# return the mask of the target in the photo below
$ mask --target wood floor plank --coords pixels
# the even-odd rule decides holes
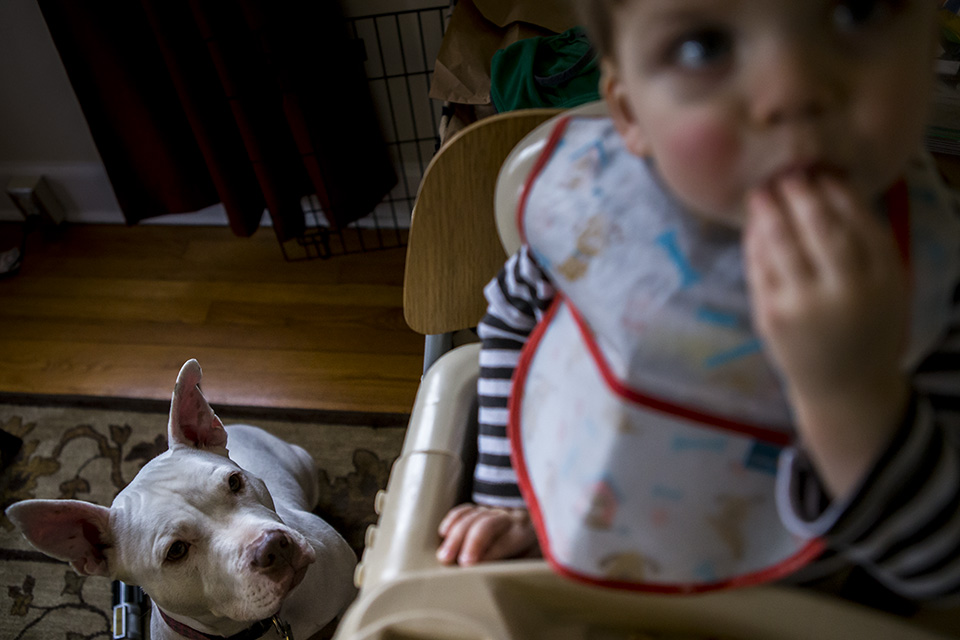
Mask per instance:
[[[285,261],[271,231],[262,229],[252,238],[236,238],[227,229],[203,227],[165,227],[158,226],[122,227],[111,225],[77,225],[61,235],[32,245],[29,254],[34,275],[67,274],[88,277],[114,277],[119,276],[168,280],[218,280],[235,282],[292,283],[379,283],[401,286],[405,256],[404,248],[386,249],[346,255],[327,260]],[[169,232],[170,228],[187,230],[185,238],[172,238]]]
[[[38,297],[55,297],[67,299],[110,296],[123,299],[141,299],[168,300],[188,297],[222,301],[253,303],[312,303],[330,305],[340,304],[347,305],[393,307],[402,303],[402,296],[395,285],[371,284],[321,284],[254,282],[244,283],[209,280],[199,283],[194,280],[166,280],[137,278],[69,277],[52,275],[48,276],[22,276],[5,283],[6,294],[17,298]]]
[[[405,412],[411,410],[408,402],[416,390],[416,379],[421,360],[417,355],[353,354],[348,358],[336,353],[255,349],[241,351],[231,348],[74,343],[68,344],[46,341],[20,341],[15,344],[4,344],[0,388],[11,393],[36,393],[169,399],[180,365],[189,358],[197,358],[204,371],[204,391],[211,403],[250,406],[269,406],[312,409]],[[37,355],[56,353],[55,357]]]
[[[409,412],[419,381],[424,339],[407,328],[402,316],[403,249],[387,249],[320,260],[286,262],[270,230],[262,230],[251,238],[236,238],[225,228],[148,226],[77,226],[67,227],[55,236],[31,235],[20,276],[0,281],[0,388],[1,392],[169,399],[178,369],[187,358],[197,357],[205,371],[205,391],[215,403],[275,407],[359,411]],[[14,227],[0,225],[0,241],[11,235]]]
[[[54,340],[112,344],[134,344],[157,345],[169,344],[175,338],[177,343],[186,346],[211,346],[240,349],[256,348],[313,351],[333,353],[373,353],[422,354],[423,340],[406,329],[399,311],[377,311],[386,316],[382,325],[366,324],[362,326],[347,323],[336,325],[323,318],[315,321],[284,319],[281,323],[274,315],[259,321],[249,315],[224,321],[207,321],[201,324],[181,324],[152,321],[131,322],[113,319],[43,318],[0,318],[3,334],[0,338],[0,354],[5,343],[23,340]],[[365,318],[365,322],[376,322],[376,318]]]
[[[291,269],[284,265],[258,265],[253,262],[236,264],[187,262],[178,258],[150,255],[135,259],[106,255],[98,257],[84,257],[51,255],[47,256],[28,256],[32,260],[31,273],[35,275],[52,275],[70,273],[80,277],[94,277],[109,278],[122,274],[126,277],[148,280],[199,281],[203,280],[246,283],[298,282],[305,284],[333,284],[337,282],[338,272],[330,269],[318,269],[314,271],[304,268]]]
[[[113,297],[91,296],[81,300],[70,298],[24,296],[0,309],[0,317],[11,316],[42,318],[68,318],[77,320],[86,319],[90,320],[120,318],[130,321],[147,321],[156,320],[171,323],[201,323],[207,315],[210,305],[210,301],[178,297],[172,301],[158,300],[129,300]]]

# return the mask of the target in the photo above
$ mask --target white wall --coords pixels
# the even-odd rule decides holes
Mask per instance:
[[[122,217],[80,108],[35,0],[2,0],[0,6],[0,149],[0,219],[21,219],[4,191],[11,175],[46,175],[73,220],[81,211],[106,221],[121,222]]]

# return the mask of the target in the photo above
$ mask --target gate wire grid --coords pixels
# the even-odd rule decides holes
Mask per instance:
[[[279,244],[286,261],[299,261],[374,250],[406,246],[411,214],[420,182],[427,165],[440,144],[438,129],[442,103],[429,97],[429,85],[451,4],[347,18],[347,29],[363,58],[367,80],[390,156],[399,182],[370,214],[337,230],[331,229],[315,194],[302,199],[307,228],[300,236]]]

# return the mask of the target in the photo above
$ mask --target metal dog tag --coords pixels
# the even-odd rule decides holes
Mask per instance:
[[[293,636],[291,630],[290,625],[280,618],[279,615],[274,615],[271,620],[278,635],[282,640],[293,640]]]

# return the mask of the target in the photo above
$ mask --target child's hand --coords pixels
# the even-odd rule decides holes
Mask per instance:
[[[457,563],[463,566],[467,566],[482,562],[527,555],[536,549],[537,542],[535,532],[527,510],[489,507],[466,503],[453,508],[439,525],[439,533],[443,540],[437,552],[438,559],[445,564]]]
[[[745,258],[755,324],[774,363],[782,372],[801,435],[829,489],[837,498],[850,492],[892,436],[908,401],[908,385],[900,366],[906,332],[908,301],[905,270],[891,231],[848,186],[836,178],[790,176],[771,188],[750,193],[745,238]]]

